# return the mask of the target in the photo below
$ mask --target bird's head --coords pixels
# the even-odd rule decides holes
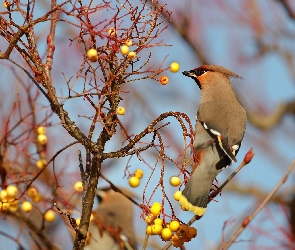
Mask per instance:
[[[240,76],[233,72],[221,66],[215,65],[204,65],[189,71],[185,71],[181,73],[184,75],[190,77],[195,80],[195,81],[198,85],[200,89],[202,89],[204,84],[205,83],[216,77],[224,76],[228,78],[230,77],[241,78]]]

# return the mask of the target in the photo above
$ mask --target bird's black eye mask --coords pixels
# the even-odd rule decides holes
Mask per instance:
[[[198,85],[201,90],[201,86],[199,81],[197,77],[201,76],[202,75],[208,71],[208,70],[201,68],[196,68],[196,69],[188,71],[186,71],[182,72],[182,74],[191,78],[195,80],[195,81]]]

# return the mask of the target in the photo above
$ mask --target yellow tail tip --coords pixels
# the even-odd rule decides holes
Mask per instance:
[[[179,201],[181,206],[182,206],[188,210],[194,213],[195,215],[199,216],[203,216],[205,213],[206,212],[206,208],[200,207],[195,206],[190,203],[185,196],[181,195]]]

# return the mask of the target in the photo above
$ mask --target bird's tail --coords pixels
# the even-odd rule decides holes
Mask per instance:
[[[200,162],[192,174],[190,178],[183,191],[179,201],[181,205],[186,209],[194,213],[199,216],[204,215],[208,203],[210,190],[212,186],[212,183],[220,170],[230,164],[230,159],[221,152],[219,152],[214,144],[210,144],[212,145],[202,149],[197,153],[200,157]]]

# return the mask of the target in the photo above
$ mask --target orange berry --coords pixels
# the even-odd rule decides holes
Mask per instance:
[[[166,76],[161,76],[159,80],[159,82],[163,85],[167,85],[169,81],[168,77]]]
[[[187,231],[186,236],[190,238],[191,240],[191,238],[195,238],[197,235],[197,229],[193,227],[189,227]]]
[[[138,187],[140,184],[140,179],[135,176],[132,176],[129,180],[129,185],[134,188]]]
[[[173,234],[171,240],[177,242],[175,241],[179,241],[180,240],[178,235],[177,234]]]
[[[185,224],[181,224],[177,232],[177,233],[179,236],[183,236],[186,235],[188,228],[189,227]]]
[[[184,242],[184,241],[180,239],[177,241],[172,241],[172,245],[175,247],[179,247],[183,246]]]

